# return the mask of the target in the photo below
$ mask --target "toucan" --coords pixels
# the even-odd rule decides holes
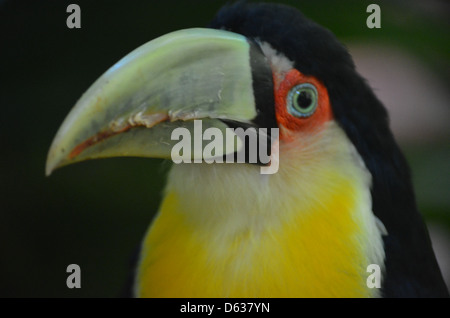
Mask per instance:
[[[279,4],[238,2],[224,6],[207,27],[175,31],[152,40],[127,55],[108,70],[84,93],[63,122],[50,148],[46,165],[47,176],[58,167],[89,159],[122,156],[132,156],[173,159],[173,148],[179,140],[172,138],[175,129],[182,128],[192,133],[196,120],[220,133],[232,128],[278,129],[278,139],[259,133],[258,139],[270,139],[270,163],[252,162],[208,162],[200,156],[200,161],[171,164],[161,205],[143,240],[134,276],[133,295],[137,297],[447,297],[448,293],[435,257],[425,223],[417,208],[408,165],[390,130],[387,111],[364,79],[357,72],[349,53],[330,31],[310,20],[295,8]],[[216,148],[214,157],[228,156],[248,147],[241,143],[240,147]],[[273,164],[276,155],[278,159],[277,173],[261,174],[261,166]],[[373,269],[379,269],[379,284],[368,282]]]

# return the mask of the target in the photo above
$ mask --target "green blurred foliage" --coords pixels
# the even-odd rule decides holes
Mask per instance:
[[[160,35],[179,29],[205,26],[225,1],[6,1],[0,2],[0,108],[0,149],[0,296],[15,297],[118,297],[130,269],[129,262],[144,234],[159,204],[169,163],[158,160],[126,158],[102,160],[82,163],[56,171],[49,179],[43,175],[47,151],[60,124],[81,94],[108,68],[134,48]],[[353,1],[286,1],[286,3],[299,7],[306,15],[330,29],[342,40],[385,41],[404,47],[423,59],[443,77],[449,76],[440,70],[449,60],[448,24],[410,9],[405,2]],[[382,8],[382,29],[371,30],[366,27],[366,8],[369,3],[379,3]],[[82,270],[82,289],[71,290],[66,287],[66,266],[73,263],[80,265]],[[79,3],[82,13],[82,29],[68,29],[66,25],[66,8],[71,3]],[[412,150],[409,155],[418,157],[413,162],[420,162],[423,152]],[[436,212],[429,215],[434,218],[444,215],[444,222],[449,222],[447,213]],[[449,209],[438,204],[430,209],[437,211]]]

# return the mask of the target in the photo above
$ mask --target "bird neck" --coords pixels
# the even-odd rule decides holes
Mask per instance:
[[[260,175],[258,166],[243,164],[188,164],[174,165],[169,175],[165,198],[158,216],[150,229],[144,244],[140,275],[142,281],[151,281],[167,274],[168,267],[182,273],[176,286],[184,286],[177,292],[168,289],[167,284],[156,289],[141,289],[142,294],[153,295],[152,291],[167,291],[167,295],[232,297],[291,296],[378,296],[377,290],[368,289],[366,285],[368,264],[377,264],[383,267],[384,255],[381,234],[371,210],[370,175],[352,145],[337,125],[332,124],[319,136],[315,136],[313,141],[302,137],[300,143],[280,145],[280,165],[278,173],[271,175]],[[185,283],[196,278],[199,289],[187,288]],[[205,277],[215,282],[212,286],[204,282]],[[182,268],[175,269],[176,264],[183,264]]]

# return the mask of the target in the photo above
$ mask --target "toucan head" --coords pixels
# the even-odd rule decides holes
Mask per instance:
[[[413,202],[408,168],[390,132],[386,110],[357,71],[351,57],[346,49],[330,31],[317,24],[292,7],[276,4],[252,4],[239,2],[222,8],[207,28],[195,28],[176,31],[152,40],[131,52],[110,68],[84,93],[63,122],[50,148],[46,166],[47,176],[58,167],[89,159],[125,156],[171,158],[171,150],[177,141],[170,137],[175,128],[183,127],[193,131],[193,120],[202,120],[203,128],[213,127],[223,132],[229,127],[279,128],[280,165],[284,158],[295,157],[295,161],[302,160],[301,150],[305,149],[303,158],[318,157],[316,153],[310,154],[307,150],[313,147],[326,154],[325,146],[319,142],[331,133],[330,126],[342,131],[356,149],[372,176],[373,197],[379,195],[382,200],[374,200],[374,205],[389,198],[393,201],[398,200],[395,194],[398,189],[407,194],[405,201]],[[223,151],[216,155],[224,155],[237,150],[224,144]]]
[[[381,105],[375,110],[368,111],[363,105],[353,103],[361,98],[361,86],[371,100],[376,100],[356,73],[349,54],[330,32],[317,25],[292,8],[280,5],[252,5],[239,3],[221,10],[208,28],[187,29],[166,34],[141,46],[116,63],[89,88],[76,104],[65,120],[57,134],[49,152],[46,170],[48,175],[57,167],[88,159],[118,156],[135,156],[169,158],[175,141],[171,139],[171,131],[178,127],[192,128],[194,119],[203,120],[203,128],[214,127],[223,131],[228,127],[234,127],[279,128],[281,146],[297,140],[298,135],[310,135],[320,131],[328,122],[345,118],[351,124],[357,126],[363,121],[367,121],[362,127],[374,121],[381,121],[385,125],[386,114]]]
[[[331,125],[337,126],[353,144],[372,176],[372,191],[374,206],[389,199],[397,202],[396,192],[400,191],[407,202],[414,202],[408,167],[390,132],[386,110],[357,71],[351,57],[345,48],[330,31],[310,20],[294,8],[277,4],[251,4],[239,2],[222,8],[207,28],[186,29],[166,34],[143,45],[124,57],[99,78],[82,96],[65,119],[50,148],[46,166],[47,176],[58,167],[89,159],[124,156],[171,158],[171,150],[177,141],[171,139],[171,132],[178,126],[193,130],[193,120],[203,120],[203,128],[213,127],[223,131],[229,127],[279,128],[280,160],[289,150],[309,147],[320,139],[321,132]],[[222,155],[227,155],[225,145]]]

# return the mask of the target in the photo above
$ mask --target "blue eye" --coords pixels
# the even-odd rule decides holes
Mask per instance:
[[[308,117],[312,115],[315,111],[317,107],[318,101],[318,95],[317,90],[314,85],[308,83],[304,83],[296,86],[291,89],[288,95],[287,100],[287,108],[289,113],[294,116],[299,117]]]

